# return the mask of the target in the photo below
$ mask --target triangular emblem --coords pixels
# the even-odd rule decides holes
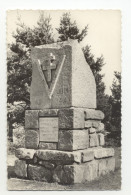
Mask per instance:
[[[58,80],[60,74],[65,60],[66,55],[63,55],[61,63],[55,59],[55,57],[51,52],[50,55],[50,60],[46,60],[42,62],[38,59],[38,63],[37,64],[39,72],[42,78],[42,80],[44,80],[45,85],[47,93],[50,99],[51,99],[52,96]],[[52,71],[54,71],[54,73],[52,76]]]

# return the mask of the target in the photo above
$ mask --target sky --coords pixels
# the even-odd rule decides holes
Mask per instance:
[[[105,64],[102,69],[101,73],[105,75],[103,79],[104,83],[105,83],[106,87],[105,93],[111,95],[111,91],[110,88],[112,84],[114,77],[114,71],[118,71],[121,72],[121,15],[120,11],[116,10],[81,10],[83,11],[77,10],[71,10],[70,12],[72,21],[76,21],[78,27],[81,31],[88,23],[88,33],[87,35],[81,43],[81,47],[86,46],[87,44],[91,46],[91,53],[94,54],[95,58],[99,57],[103,54]],[[12,32],[16,32],[15,31],[17,27],[17,16],[19,15],[21,16],[21,20],[27,25],[31,27],[35,26],[38,20],[40,12],[39,10],[13,10],[7,12],[7,43],[10,43],[14,41],[12,36]],[[60,21],[60,19],[63,13],[67,11],[67,12],[70,10],[52,10],[50,11],[48,10],[44,11],[45,16],[49,16],[50,15],[52,19],[51,22],[53,29],[54,38],[55,37],[57,37],[57,33],[56,28],[59,27]]]

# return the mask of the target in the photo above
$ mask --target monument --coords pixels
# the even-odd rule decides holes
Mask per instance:
[[[90,68],[85,59],[79,43],[75,40],[68,40],[68,41],[39,46],[32,48],[31,54],[32,64],[32,80],[30,94],[30,99],[31,105],[30,110],[26,110],[25,115],[25,148],[20,148],[16,150],[16,156],[18,159],[15,163],[15,172],[18,178],[27,178],[33,180],[52,182],[57,182],[63,184],[71,184],[88,182],[98,178],[102,175],[107,174],[115,169],[114,148],[104,148],[105,141],[104,138],[104,125],[101,121],[104,119],[104,115],[101,111],[97,110],[96,103],[96,86],[94,77]]]

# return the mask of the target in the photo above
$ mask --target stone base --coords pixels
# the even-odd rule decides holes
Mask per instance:
[[[81,150],[70,152],[55,150],[45,150],[41,149],[37,150],[20,148],[16,150],[16,157],[20,159],[16,161],[15,166],[15,173],[18,178],[26,178],[32,180],[42,181],[49,182],[57,182],[61,184],[66,184],[83,183],[92,181],[98,178],[102,175],[108,174],[110,171],[114,171],[115,167],[114,149],[110,148],[94,147],[96,148],[84,149],[86,150]]]
[[[104,146],[105,142],[104,131],[104,124],[100,121],[104,118],[104,114],[101,111],[92,109],[72,108],[65,108],[61,109],[55,109],[33,110],[26,110],[25,115],[25,148],[32,149],[43,149],[69,151],[81,150],[86,149],[92,147]]]

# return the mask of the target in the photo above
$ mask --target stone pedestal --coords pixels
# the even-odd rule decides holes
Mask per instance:
[[[55,109],[33,110],[27,110],[25,116],[25,126],[26,130],[25,145],[26,148],[21,148],[16,150],[16,157],[20,159],[16,163],[16,173],[17,177],[24,178],[41,181],[53,182],[57,182],[63,184],[70,184],[88,182],[98,178],[100,176],[106,174],[115,169],[114,149],[110,148],[104,148],[104,133],[104,125],[100,122],[104,117],[103,113],[100,111],[92,109],[83,109],[73,108],[69,109]]]
[[[21,159],[17,161],[15,167],[17,177],[22,178],[20,177],[34,180],[52,182],[57,182],[61,184],[67,184],[82,183],[91,181],[98,178],[102,175],[104,175],[110,172],[110,171],[114,171],[115,167],[114,151],[113,149],[99,148],[92,148],[90,149],[81,150],[70,152],[61,151],[55,150],[47,150],[39,149],[34,151],[33,149],[25,149],[22,152],[20,151],[24,149],[17,149],[16,152],[16,156]],[[29,154],[33,152],[34,156],[30,155],[29,159]],[[28,155],[28,159],[24,157]],[[99,155],[97,154],[100,153]]]
[[[25,146],[26,148],[35,149],[55,149],[65,151],[71,151],[83,149],[86,149],[90,147],[94,147],[103,146],[104,144],[104,137],[103,130],[104,132],[104,126],[102,122],[101,124],[101,120],[104,118],[104,114],[101,111],[92,109],[73,108],[69,109],[65,108],[67,109],[55,109],[33,110],[27,110],[25,114],[25,129],[26,133],[25,140]]]
[[[17,177],[41,181],[56,182],[63,184],[69,184],[89,182],[97,178],[114,170],[115,166],[114,154],[114,150],[110,148],[104,148],[104,124],[101,122],[104,118],[104,114],[100,111],[96,109],[96,86],[94,77],[85,59],[82,51],[77,41],[70,40],[65,42],[41,46],[33,48],[31,54],[33,71],[32,75],[31,92],[30,96],[31,106],[31,110],[26,110],[25,115],[25,148],[16,149],[16,157],[20,159],[16,161],[15,170]]]

